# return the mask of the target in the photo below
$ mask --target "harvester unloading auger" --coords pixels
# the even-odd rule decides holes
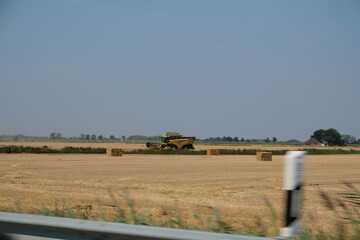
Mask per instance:
[[[146,144],[147,148],[155,150],[168,149],[195,149],[193,145],[195,140],[196,140],[196,137],[185,137],[176,132],[167,132],[165,136],[160,136],[161,142],[162,143],[153,143],[147,142]]]

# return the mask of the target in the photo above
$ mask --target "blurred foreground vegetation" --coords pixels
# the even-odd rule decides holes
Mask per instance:
[[[160,220],[152,215],[150,211],[143,209],[137,207],[134,200],[130,198],[127,194],[116,196],[111,192],[109,192],[111,201],[106,205],[111,207],[112,211],[111,215],[103,213],[96,215],[93,214],[92,205],[84,205],[68,206],[64,201],[61,206],[57,203],[55,209],[50,209],[46,208],[38,210],[34,209],[29,213],[40,215],[73,218],[91,220],[107,221],[131,224],[172,228],[205,231],[221,233],[247,235],[265,237],[275,237],[279,236],[282,225],[282,216],[278,214],[267,198],[263,198],[264,203],[268,208],[268,213],[263,213],[261,217],[257,216],[251,223],[247,223],[240,220],[236,225],[242,227],[234,227],[234,223],[224,220],[219,209],[208,206],[201,206],[208,211],[205,213],[190,212],[196,223],[191,224],[182,218],[183,214],[179,210],[162,208],[162,213],[164,217]],[[293,239],[302,240],[356,240],[360,239],[360,191],[351,184],[344,184],[344,190],[340,193],[330,194],[320,191],[319,193],[324,205],[333,217],[333,229],[324,229],[323,225],[320,220],[313,216],[312,213],[303,212],[302,227],[301,235]],[[20,202],[16,202],[14,212],[23,213]],[[269,219],[272,224],[269,224]]]

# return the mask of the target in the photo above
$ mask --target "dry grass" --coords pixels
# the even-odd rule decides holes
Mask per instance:
[[[193,224],[197,221],[192,215],[193,211],[206,215],[209,210],[202,206],[211,206],[219,209],[224,219],[235,227],[240,227],[240,221],[255,222],[257,217],[264,216],[265,222],[271,223],[269,210],[260,197],[266,196],[280,214],[282,210],[283,200],[282,190],[283,162],[283,156],[273,156],[273,162],[264,162],[256,161],[256,156],[220,156],[138,155],[125,155],[120,158],[115,158],[104,155],[70,155],[0,154],[0,210],[16,211],[16,203],[21,203],[22,211],[29,213],[36,209],[48,208],[52,209],[66,205],[73,208],[77,206],[92,205],[92,216],[107,218],[111,219],[112,203],[108,190],[118,197],[127,193],[134,201],[137,209],[145,209],[158,220],[166,218],[169,213],[166,209],[178,209],[186,223]],[[321,199],[317,193],[319,189],[329,193],[341,191],[341,182],[350,182],[360,189],[360,162],[359,155],[332,155],[322,156],[308,156],[306,160],[306,180],[304,206],[307,213],[312,213],[325,227],[332,228],[332,214],[322,206]],[[117,147],[126,148],[118,144],[113,144]],[[102,145],[96,143],[96,148]]]

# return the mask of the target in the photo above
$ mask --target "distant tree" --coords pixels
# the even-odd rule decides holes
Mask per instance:
[[[272,142],[277,142],[277,138],[275,137],[273,137]]]
[[[301,143],[301,141],[296,139],[291,139],[286,141],[288,143]]]
[[[56,138],[56,134],[57,133],[53,132],[51,133],[50,134],[50,139],[55,139]]]
[[[343,140],[341,135],[337,130],[333,128],[330,128],[326,130],[320,129],[314,132],[311,136],[319,140],[320,141],[324,142],[329,145],[332,146],[336,145],[341,146],[345,145],[345,141]]]
[[[121,137],[124,142],[126,140],[126,136],[124,135]]]
[[[86,135],[85,134],[81,134],[80,137],[82,139],[86,139]]]
[[[87,139],[85,140],[90,140],[90,136],[91,137],[88,133],[85,138]]]
[[[13,137],[13,141],[16,142],[19,140],[19,135],[17,135]]]
[[[344,134],[340,137],[344,140],[345,144],[356,144],[357,142],[357,141],[356,137],[346,134]]]
[[[116,136],[112,135],[109,137],[111,140],[115,140],[115,137]]]
[[[91,136],[91,140],[96,140],[97,138],[95,134],[92,134]]]
[[[235,142],[239,142],[239,138],[238,137],[234,137],[233,140]]]
[[[328,143],[331,146],[336,145],[343,146],[345,145],[345,141],[341,138],[341,134],[335,129],[334,128],[330,128],[325,131],[324,141]]]
[[[245,142],[245,139],[243,138],[242,137],[240,141],[242,142]]]
[[[269,137],[268,136],[265,140],[266,143],[269,143],[270,141]]]
[[[98,138],[98,140],[103,140],[103,135],[99,135]]]
[[[148,136],[140,135],[131,135],[126,139],[129,140],[147,140],[150,138]]]
[[[311,134],[311,138],[314,138],[320,141],[323,141],[324,137],[325,131],[324,129],[318,129],[320,130],[316,130],[313,134],[312,136]]]
[[[60,139],[62,137],[61,133],[52,132],[50,135],[50,139]]]
[[[152,140],[156,140],[154,141],[160,140],[160,135],[154,135],[156,136],[151,136],[147,139]]]

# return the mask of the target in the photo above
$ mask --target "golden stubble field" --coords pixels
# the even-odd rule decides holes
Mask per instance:
[[[112,157],[104,155],[70,155],[0,154],[0,210],[15,211],[20,205],[23,212],[30,213],[37,209],[47,208],[52,209],[66,206],[73,207],[80,205],[92,205],[92,216],[106,216],[110,218],[112,201],[109,195],[109,191],[122,201],[121,196],[127,195],[134,200],[135,207],[143,210],[153,215],[155,219],[164,219],[168,213],[163,209],[176,209],[181,214],[182,218],[190,224],[196,223],[196,219],[191,214],[197,212],[205,216],[209,211],[203,206],[210,206],[219,209],[223,218],[237,227],[241,221],[253,223],[259,218],[270,224],[271,220],[269,210],[261,197],[266,197],[274,206],[278,213],[282,215],[283,203],[282,181],[283,175],[283,156],[273,156],[273,162],[257,162],[255,156],[232,156],[140,155],[124,155],[120,157]],[[360,190],[360,155],[327,155],[323,156],[307,156],[305,173],[306,183],[304,190],[304,214],[312,213],[323,226],[332,227],[333,214],[323,207],[322,201],[318,194],[319,190],[329,193],[342,192],[342,182],[351,183]],[[135,146],[127,145],[128,149]]]

